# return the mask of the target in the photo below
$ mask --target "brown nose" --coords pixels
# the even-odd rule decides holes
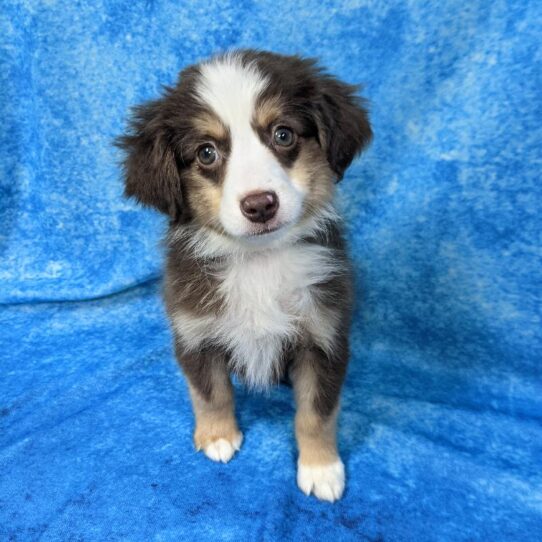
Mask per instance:
[[[252,222],[259,223],[265,223],[274,217],[279,206],[278,198],[275,192],[269,191],[264,192],[258,192],[247,195],[240,203],[241,210],[244,216]]]

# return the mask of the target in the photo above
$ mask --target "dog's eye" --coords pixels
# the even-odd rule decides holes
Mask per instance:
[[[294,134],[292,130],[286,127],[278,127],[274,133],[274,140],[277,145],[285,147],[288,147],[292,145],[294,141]]]
[[[213,164],[218,159],[218,154],[216,150],[213,146],[209,144],[205,144],[198,149],[197,153],[197,157],[200,163],[205,166],[209,166]]]

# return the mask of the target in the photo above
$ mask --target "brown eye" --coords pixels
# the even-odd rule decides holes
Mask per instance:
[[[209,166],[216,162],[218,158],[218,154],[214,146],[209,144],[205,144],[198,149],[197,154],[198,161],[205,166]]]
[[[274,141],[278,146],[288,147],[292,145],[294,141],[294,134],[292,130],[286,127],[278,127],[274,133]]]

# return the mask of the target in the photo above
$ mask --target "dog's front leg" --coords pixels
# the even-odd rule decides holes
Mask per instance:
[[[297,406],[295,421],[295,429],[299,452],[297,478],[298,487],[307,495],[312,493],[319,499],[333,502],[342,496],[345,484],[344,466],[337,451],[336,438],[336,422],[339,405],[339,396],[346,365],[345,359],[331,360],[321,349],[308,349],[298,353],[291,372]]]
[[[197,450],[203,450],[206,456],[215,461],[228,462],[240,448],[243,437],[238,428],[235,416],[233,390],[224,356],[215,352],[208,352],[184,354],[177,348],[177,358],[187,378],[195,419],[194,443]]]

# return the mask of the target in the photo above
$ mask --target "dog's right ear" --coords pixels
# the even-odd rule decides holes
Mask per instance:
[[[180,175],[171,140],[172,138],[164,118],[167,107],[165,101],[167,97],[135,107],[133,111],[128,133],[118,138],[115,144],[124,151],[125,155],[123,162],[124,169],[125,193],[126,197],[134,197],[142,204],[153,207],[169,215],[172,221],[176,221],[181,218],[183,207]]]

